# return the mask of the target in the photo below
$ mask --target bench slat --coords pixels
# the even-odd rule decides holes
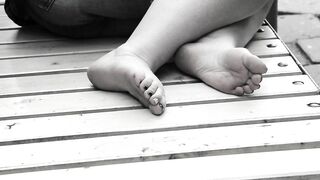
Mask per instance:
[[[156,160],[197,157],[212,155],[231,154],[247,152],[254,152],[310,148],[320,148],[320,134],[318,133],[320,128],[320,121],[302,121],[252,125],[208,128],[193,129],[187,130],[150,133],[137,134],[94,138],[73,140],[49,142],[25,144],[12,146],[0,146],[0,172],[8,170],[28,168],[30,171],[35,167],[38,171],[42,167],[51,166],[60,167],[88,166],[98,163],[106,164],[134,162]],[[14,154],[14,159],[9,155]]]
[[[28,57],[49,56],[53,56],[67,54],[76,54],[94,52],[107,52],[115,48],[124,43],[125,39],[111,38],[106,38],[104,39],[93,39],[60,41],[41,42],[33,43],[11,44],[4,44],[0,45],[0,59],[15,58]],[[273,39],[274,40],[269,40],[251,41],[248,45],[248,49],[254,54],[259,56],[263,56],[288,55],[288,52],[279,40]],[[274,48],[268,48],[267,45],[269,44],[275,44],[278,46]]]
[[[126,109],[129,108],[141,108],[141,105],[131,97],[124,93],[99,91],[89,91],[87,92],[80,92],[31,96],[13,97],[0,99],[0,103],[3,106],[0,112],[0,119],[4,119],[18,117],[55,114],[74,113],[89,111],[105,110],[105,111]],[[241,97],[225,94],[215,90],[201,83],[195,84],[188,84],[165,86],[166,95],[168,104],[200,102],[205,101],[230,101],[246,99],[246,96]],[[281,77],[267,78],[261,83],[262,88],[256,91],[253,96],[257,97],[274,96],[285,96],[318,94],[318,91],[311,80],[305,75],[303,76],[295,76]],[[45,80],[42,87],[37,86],[37,83],[31,82],[31,86],[21,90],[25,93],[32,91],[41,91],[41,87],[45,91],[53,91],[46,85],[49,81]],[[66,82],[62,83],[58,81],[55,86],[65,86]],[[72,84],[78,84],[77,80],[72,80]],[[69,87],[66,85],[67,90],[74,87]],[[87,86],[87,81],[83,83]],[[19,88],[13,91],[19,91]]]
[[[283,151],[256,153],[229,155],[182,159],[155,161],[134,163],[99,166],[65,169],[16,174],[2,175],[1,180],[32,179],[36,180],[49,179],[63,179],[67,177],[71,179],[94,179],[98,180],[111,179],[118,180],[131,179],[148,180],[152,179],[156,180],[171,179],[199,180],[244,179],[259,180],[263,179],[268,180],[274,179],[281,180],[293,179],[297,180],[306,179],[311,179],[315,180],[320,178],[320,167],[318,163],[320,160],[320,149],[309,149],[305,150],[299,150]]]
[[[0,59],[28,57],[51,56],[67,54],[75,54],[95,52],[107,52],[112,50],[120,45],[125,41],[121,38],[102,38],[100,39],[86,39],[58,41],[42,42],[36,42],[16,44],[4,44],[0,45]]]
[[[168,107],[165,113],[161,116],[155,116],[145,109],[127,110],[110,112],[88,113],[82,113],[71,115],[43,117],[0,121],[0,139],[1,145],[31,142],[41,141],[50,141],[54,140],[93,137],[104,135],[125,134],[149,132],[168,130],[176,130],[203,127],[209,127],[258,123],[267,122],[291,121],[303,119],[313,119],[320,118],[320,108],[312,107],[307,106],[310,103],[320,103],[320,96],[306,96],[304,97],[298,97],[244,101],[222,103],[202,104],[183,106],[174,106]]]
[[[55,35],[54,34],[49,32],[44,29],[43,29],[36,26],[34,27],[26,27],[19,29],[2,30],[0,29],[2,36],[0,36],[0,44],[19,43],[33,42],[50,41],[54,41],[66,39],[68,39],[64,37]],[[276,36],[268,26],[261,26],[261,29],[264,29],[264,32],[257,32],[255,36],[252,38],[255,40],[272,39],[276,39]]]
[[[26,27],[19,29],[2,30],[0,29],[1,36],[0,37],[0,44],[23,43],[32,42],[51,41],[53,41],[65,39],[67,39],[60,36],[57,36],[43,29],[36,26],[33,27]]]
[[[58,92],[65,91],[91,90],[92,86],[87,77],[87,72],[80,72],[78,73],[74,73],[56,74],[37,76],[14,77],[10,78],[0,78],[0,84],[7,88],[0,89],[0,97],[16,95],[22,95],[36,93]],[[168,69],[158,72],[159,78],[164,84],[173,84],[191,82],[197,82],[197,80],[181,73],[172,67],[169,71]],[[288,83],[275,83],[275,85],[278,85],[282,88],[281,91],[285,92],[289,85],[286,85],[292,81],[301,79],[300,76],[294,76],[292,77],[275,78],[276,81],[286,82]],[[271,82],[267,80],[268,84],[262,84],[268,86],[273,86]],[[306,87],[312,87],[308,80],[308,82]],[[309,79],[305,75],[304,79]],[[275,70],[271,71],[273,73],[275,73]]]
[[[44,57],[22,58],[14,59],[0,60],[0,67],[4,67],[0,69],[0,77],[20,76],[27,75],[36,74],[53,73],[69,72],[73,70],[76,71],[86,71],[87,67],[93,62],[106,53],[104,52],[100,53],[78,54],[66,55],[54,56]]]
[[[16,59],[0,60],[0,77],[9,77],[29,75],[35,75],[59,73],[77,71],[86,71],[87,67],[93,62],[100,57],[105,54],[104,52],[102,53],[79,54],[69,55],[54,56],[44,57],[22,58]],[[294,61],[290,56],[283,56],[285,57],[262,58],[261,60],[265,63],[268,68],[268,73],[264,76],[290,75],[302,74],[299,68]],[[282,67],[278,66],[279,62]]]

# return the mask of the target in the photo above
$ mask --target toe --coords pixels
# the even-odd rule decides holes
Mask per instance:
[[[259,89],[260,87],[259,83],[258,85],[257,85],[253,83],[251,79],[249,79],[246,83],[248,86],[249,84],[250,89],[255,90]]]
[[[152,84],[153,83],[153,79],[151,78],[145,78],[140,84],[140,90],[143,92],[147,90]]]
[[[236,96],[240,96],[244,95],[244,89],[241,87],[236,87],[235,89],[231,91],[231,94],[238,95]]]
[[[157,84],[154,80],[150,87],[144,92],[144,95],[146,99],[150,99],[150,97],[154,95],[158,88],[158,82]]]
[[[246,86],[243,86],[244,93],[248,94],[252,94],[253,92],[253,91],[250,87],[249,85],[244,85]]]
[[[137,74],[134,74],[133,76],[135,83],[136,86],[139,87],[140,87],[140,85],[143,81],[145,79],[145,75],[141,73]]]
[[[262,75],[258,74],[253,74],[251,77],[252,83],[256,85],[259,85],[261,83],[262,79]]]
[[[248,69],[251,72],[257,74],[263,74],[267,72],[267,68],[265,64],[256,56],[251,54],[247,54],[244,59],[244,64]]]
[[[159,87],[155,93],[151,97],[149,101],[150,102],[150,106],[149,107],[152,113],[158,115],[162,114],[164,111],[166,107],[166,102],[163,88],[161,87]]]

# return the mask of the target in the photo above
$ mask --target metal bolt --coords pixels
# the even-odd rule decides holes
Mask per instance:
[[[260,33],[264,32],[266,31],[262,28],[259,28],[258,31]]]
[[[294,85],[303,85],[305,83],[302,81],[296,81],[292,82]]]
[[[276,44],[270,43],[272,44],[268,44],[267,47],[269,48],[273,48],[277,47],[277,44]]]
[[[279,65],[277,66],[282,67],[287,67],[289,65],[286,63],[281,62],[277,64]]]
[[[312,108],[319,107],[320,107],[320,103],[313,103],[315,102],[307,104],[309,107],[314,107]]]

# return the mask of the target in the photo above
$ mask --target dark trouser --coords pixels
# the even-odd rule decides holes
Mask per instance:
[[[131,34],[147,10],[150,4],[150,0],[28,0],[28,12],[35,22],[52,32],[62,35],[79,38],[90,37],[113,36],[127,36]]]

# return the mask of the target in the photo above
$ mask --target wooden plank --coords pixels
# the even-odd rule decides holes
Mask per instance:
[[[277,38],[276,36],[269,26],[261,26],[255,35],[254,34],[253,40],[271,39],[275,39]]]
[[[75,54],[93,52],[107,52],[115,48],[124,43],[125,39],[111,38],[100,38],[98,39],[69,40],[67,40],[44,42],[25,43],[19,44],[4,44],[0,45],[0,59],[15,58],[26,57],[49,56],[68,54]],[[288,55],[288,52],[283,45],[280,40],[274,39],[276,40],[269,40],[251,41],[248,45],[248,49],[254,54],[260,56]],[[278,45],[277,47],[271,48],[266,47],[270,44]]]
[[[54,41],[63,39],[67,39],[61,36],[57,36],[45,30],[35,26],[36,27],[27,27],[19,29],[3,30],[0,31],[1,33],[0,40],[0,44],[20,43],[35,42],[50,41]]]
[[[17,96],[29,95],[40,94],[46,94],[67,92],[90,91],[94,90],[93,86],[87,77],[87,72],[80,72],[78,73],[73,73],[53,74],[37,76],[27,76],[7,78],[0,78],[0,84],[7,88],[0,89],[0,97]],[[198,80],[182,74],[177,71],[176,69],[171,71],[166,71],[171,67],[166,65],[167,69],[164,69],[158,73],[160,79],[164,85],[173,84],[178,84],[190,82],[199,82]]]
[[[88,111],[107,110],[105,111],[136,108],[141,108],[141,105],[131,97],[124,93],[99,91],[89,91],[87,92],[82,92],[55,94],[51,94],[28,96],[1,98],[0,103],[2,106],[0,113],[0,120],[3,119],[18,117],[42,115],[54,114],[75,113]],[[263,87],[256,91],[253,95],[241,97],[225,94],[205,85],[201,83],[193,84],[188,84],[165,86],[166,95],[168,104],[204,102],[211,101],[215,102],[241,100],[254,97],[279,96],[291,96],[317,94],[318,90],[308,76],[291,76],[287,77],[282,77],[266,78],[261,85]],[[48,84],[52,84],[52,86],[57,86],[61,91],[70,89],[70,88],[67,82],[68,78],[60,78],[65,81],[62,84],[60,80],[58,80],[54,83],[50,82],[45,78],[41,86],[37,86],[39,82],[29,81],[30,86],[24,88],[21,86],[9,86],[9,90],[26,94],[29,93],[38,93],[42,91],[52,92],[59,91],[58,89],[52,90]],[[71,85],[79,85],[77,79],[71,79]],[[84,85],[79,87],[78,89],[88,88],[88,82],[84,81]],[[16,83],[10,81],[7,83]],[[66,102],[73,102],[71,103],[64,103]]]
[[[24,58],[12,59],[6,59],[0,60],[0,77],[9,77],[29,75],[33,75],[53,73],[58,73],[77,71],[86,71],[88,66],[93,62],[100,57],[106,53],[104,52],[100,53],[79,54],[65,55],[56,56],[40,57]],[[299,68],[294,61],[289,55],[284,57],[262,58],[261,60],[267,65],[268,71],[265,76],[288,75],[293,75],[302,74]],[[165,70],[168,74],[172,69],[169,65],[170,70]],[[174,67],[174,72],[177,73],[177,71]]]
[[[58,40],[67,39],[64,37],[55,35],[46,30],[36,26],[34,27],[25,27],[20,29],[2,30],[1,31],[2,36],[0,36],[0,44],[19,43],[33,42],[50,41],[54,41]],[[254,40],[271,39],[275,39],[276,37],[274,33],[272,31],[268,26],[263,26],[259,29],[264,29],[259,31],[258,31],[254,37],[253,38]],[[1,17],[1,12],[0,15]]]
[[[32,94],[36,94],[66,92],[71,92],[89,90],[93,90],[93,88],[87,77],[87,72],[80,72],[78,73],[54,74],[50,75],[34,76],[17,77],[9,78],[0,78],[0,83],[4,88],[0,89],[0,97],[28,95]],[[258,91],[260,92],[264,91],[264,95],[269,94],[269,95],[281,93],[282,94],[286,92],[288,87],[293,91],[288,91],[288,93],[300,92],[314,92],[315,90],[312,83],[310,79],[306,76],[291,76],[285,77],[265,78],[265,82],[262,83],[262,91]],[[160,80],[165,84],[176,84],[189,82],[193,80],[196,81],[196,80],[183,75],[173,71],[169,72],[165,71],[160,73]],[[305,83],[303,85],[299,86],[291,84],[296,81]],[[277,86],[277,91],[273,90],[272,86]],[[186,89],[190,85],[186,85]]]
[[[116,136],[49,142],[35,143],[10,146],[0,146],[0,173],[3,171],[23,169],[35,169],[39,170],[48,166],[62,167],[86,166],[98,163],[105,164],[123,163],[144,161],[195,157],[252,152],[283,150],[293,149],[316,148],[320,148],[320,134],[318,133],[320,128],[320,120],[313,120],[309,121],[304,121],[249,125],[243,126],[236,126],[194,129],[186,130],[149,133]],[[15,156],[13,159],[11,155]]]
[[[0,67],[4,67],[0,69],[0,77],[8,77],[15,76],[30,75],[39,74],[63,72],[78,71],[86,71],[88,66],[100,57],[106,53],[104,52],[100,53],[78,54],[64,55],[56,56],[42,57],[22,58],[14,59],[0,60]]]
[[[1,175],[1,180],[31,179],[37,180],[48,179],[63,179],[67,177],[71,179],[90,179],[103,180],[107,178],[116,180],[131,179],[147,180],[151,179],[158,180],[168,179],[201,180],[219,180],[223,179],[234,180],[244,179],[267,180],[286,180],[290,179],[297,180],[305,179],[316,180],[320,178],[320,167],[318,163],[320,160],[320,149],[308,149],[306,150],[298,150],[270,152],[242,154],[218,156],[168,160],[133,163],[99,166],[55,170],[13,174]]]
[[[124,39],[116,38],[100,38],[98,39],[77,39],[61,41],[39,42],[30,43],[14,44],[4,44],[0,45],[0,59],[24,57],[52,56],[67,54],[77,54],[81,53],[100,52],[108,52],[122,44],[124,41]]]
[[[320,96],[305,96],[303,97],[298,97],[271,99],[267,99],[219,103],[186,105],[182,106],[178,105],[168,107],[165,113],[161,116],[154,116],[147,109],[142,109],[107,112],[92,113],[78,112],[78,114],[70,115],[42,117],[36,117],[25,119],[19,119],[0,121],[0,141],[2,145],[49,141],[65,139],[70,139],[85,138],[101,136],[115,135],[150,132],[169,130],[177,130],[204,127],[213,127],[270,122],[292,121],[304,119],[313,119],[320,118],[320,108],[307,106],[311,103],[320,103]]]
[[[247,48],[254,54],[258,56],[263,57],[270,56],[289,55],[289,53],[285,47],[280,40],[276,39],[269,39],[271,40],[267,40],[251,41],[247,46]]]

